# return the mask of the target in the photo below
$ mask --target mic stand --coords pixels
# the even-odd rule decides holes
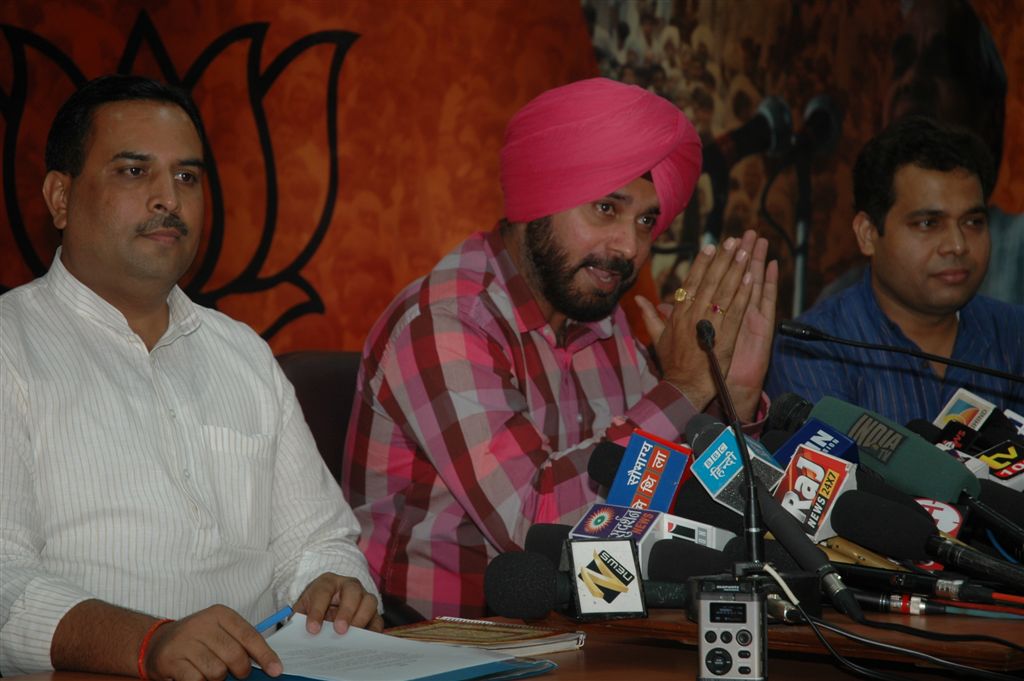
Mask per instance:
[[[792,304],[792,316],[796,317],[803,311],[805,299],[805,293],[807,249],[808,232],[812,214],[811,196],[810,159],[806,154],[800,154],[795,162],[795,168],[797,180],[797,195],[795,225],[794,252],[794,286]]]
[[[731,574],[691,579],[691,602],[696,604],[699,639],[698,680],[725,678],[732,669],[734,655],[748,655],[739,670],[752,681],[767,681],[767,598],[769,579],[764,570],[764,548],[760,506],[752,463],[741,425],[714,350],[715,330],[710,321],[702,318],[696,327],[699,344],[709,358],[711,371],[723,407],[734,433],[740,453],[746,484],[747,497],[744,507],[744,529],[746,534],[747,562],[736,562]]]
[[[984,366],[932,354],[924,351],[866,342],[836,337],[826,333],[815,327],[795,321],[784,321],[778,325],[777,330],[780,334],[802,340],[811,341],[826,341],[866,349],[897,353],[986,374],[1019,383],[1024,383],[1024,377]]]
[[[715,330],[710,321],[703,319],[697,323],[697,332],[699,344],[708,356],[713,377],[727,418],[736,438],[742,461],[746,483],[746,501],[744,509],[744,525],[747,541],[748,559],[754,572],[760,572],[764,561],[764,546],[762,522],[751,458],[737,413],[714,350]]]

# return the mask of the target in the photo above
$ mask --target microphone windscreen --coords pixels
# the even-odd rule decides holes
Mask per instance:
[[[692,576],[711,575],[731,571],[734,561],[722,551],[682,539],[663,539],[653,544],[648,560],[647,570],[648,580],[668,582],[685,582]]]
[[[557,605],[557,571],[547,557],[539,554],[524,552],[511,552],[498,555],[487,567],[484,576],[484,591],[487,606],[498,616],[522,619],[539,619],[547,616]]]
[[[700,413],[693,416],[686,424],[684,434],[687,442],[693,451],[695,457],[700,455],[703,450],[698,448],[695,442],[703,431],[713,424],[720,424],[724,429],[724,425],[715,417],[705,413]]]
[[[1024,493],[1007,487],[993,480],[980,480],[981,493],[978,499],[1019,526],[1024,527]]]
[[[682,483],[676,495],[675,502],[671,512],[675,515],[727,530],[741,536],[744,532],[742,516],[720,503],[714,500],[696,477],[691,476]]]
[[[765,430],[781,430],[791,434],[795,432],[807,419],[814,405],[799,395],[792,393],[782,393],[773,399],[766,418]]]
[[[831,516],[832,528],[842,537],[871,550],[899,560],[928,561],[930,557],[926,549],[929,537],[938,533],[931,518],[910,512],[898,504],[865,492],[855,490],[844,493],[837,501]]]
[[[942,435],[942,430],[931,422],[924,419],[913,419],[906,424],[907,429],[919,435],[927,441],[934,444],[940,440]]]
[[[619,467],[624,457],[626,448],[608,440],[603,440],[596,445],[590,457],[588,464],[588,473],[589,477],[603,487],[611,487]]]
[[[759,438],[760,442],[770,452],[774,454],[792,435],[792,433],[780,430],[772,430],[763,432]]]
[[[810,415],[842,431],[857,443],[860,454],[860,464],[878,472],[886,482],[908,494],[956,504],[962,491],[975,498],[979,490],[978,478],[953,456],[941,451],[916,434],[876,413],[831,397],[823,397],[813,408]]]
[[[725,424],[717,420],[712,419],[701,430],[693,432],[693,436],[689,443],[696,457],[699,457],[723,432],[727,427]]]
[[[556,568],[560,565],[563,547],[573,526],[562,524],[534,524],[527,532],[524,544],[525,551],[542,555],[548,558]]]
[[[857,466],[855,474],[857,484],[856,489],[888,500],[901,505],[910,511],[921,515],[926,518],[931,519],[930,513],[911,496],[888,484],[879,473],[861,466]]]

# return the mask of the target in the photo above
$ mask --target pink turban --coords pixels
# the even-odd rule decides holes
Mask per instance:
[[[522,223],[569,209],[605,196],[650,171],[662,211],[652,234],[660,235],[687,204],[700,173],[702,146],[694,127],[676,106],[660,97],[638,87],[603,78],[596,78],[576,82],[546,91],[524,106],[509,122],[501,155],[501,177],[504,193],[506,219]]]

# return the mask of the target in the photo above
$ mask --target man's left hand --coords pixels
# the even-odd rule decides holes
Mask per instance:
[[[306,627],[309,632],[315,634],[320,631],[323,621],[332,621],[334,629],[339,634],[345,633],[350,625],[379,632],[383,630],[384,622],[378,611],[376,597],[366,591],[357,579],[342,576],[332,573],[324,573],[311,582],[302,593],[293,607],[295,611],[306,615],[307,619]]]

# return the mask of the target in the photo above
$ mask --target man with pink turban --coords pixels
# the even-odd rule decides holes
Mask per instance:
[[[585,473],[594,446],[605,439],[625,445],[635,428],[677,441],[690,417],[709,406],[716,395],[707,360],[696,344],[695,322],[706,317],[717,327],[717,351],[743,418],[754,418],[768,361],[778,266],[765,264],[767,243],[750,233],[699,253],[669,315],[663,319],[649,302],[637,297],[657,350],[660,372],[633,335],[618,301],[635,281],[655,239],[686,205],[700,172],[701,146],[693,127],[674,105],[640,88],[594,78],[547,91],[526,105],[509,123],[501,160],[506,217],[491,231],[471,235],[424,277],[406,287],[375,324],[366,343],[355,408],[349,431],[343,485],[363,529],[360,545],[385,598],[403,601],[426,617],[484,615],[483,575],[488,562],[501,552],[521,549],[527,530],[536,523],[574,523],[600,491]]]

